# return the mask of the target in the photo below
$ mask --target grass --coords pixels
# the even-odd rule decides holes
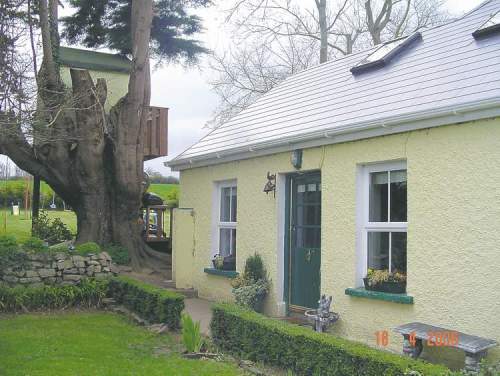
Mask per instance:
[[[9,234],[16,236],[18,242],[22,243],[31,236],[31,226],[32,222],[31,219],[26,219],[24,210],[21,210],[20,216],[15,216],[11,215],[9,210],[0,210],[0,235]],[[73,233],[76,233],[76,216],[74,212],[70,211],[47,211],[49,218],[60,218],[68,227]]]
[[[18,242],[22,243],[31,236],[31,219],[30,219],[26,219],[25,212],[22,208],[19,216],[14,216],[10,214],[10,210],[0,209],[0,235],[9,234],[16,236]],[[51,219],[58,217],[66,224],[73,233],[76,233],[77,228],[76,223],[76,215],[71,211],[56,211],[46,210]],[[151,184],[149,191],[158,194],[162,199],[166,200],[170,192],[179,190],[179,185],[173,184]],[[51,199],[52,192],[49,186],[42,182],[42,186],[41,189],[44,194]],[[170,219],[168,213],[165,217],[164,229],[168,237]],[[9,181],[8,184],[13,185],[21,185],[25,182],[21,180],[19,181]],[[30,217],[28,212],[28,218]]]
[[[181,357],[179,352],[180,348],[175,339],[169,335],[155,335],[139,327],[129,324],[123,317],[108,313],[88,312],[80,313],[67,313],[9,316],[0,318],[0,374],[4,376],[19,376],[23,375],[38,376],[78,376],[82,375],[105,376],[146,375],[150,376],[181,375],[238,375],[242,374],[235,364],[205,360],[188,360]]]
[[[168,199],[168,195],[172,192],[175,191],[179,191],[179,185],[177,184],[151,184],[148,191],[154,193],[158,195],[165,201]]]

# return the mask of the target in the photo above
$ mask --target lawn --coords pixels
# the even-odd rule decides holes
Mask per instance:
[[[31,236],[31,219],[26,219],[24,210],[21,210],[20,216],[15,216],[11,215],[9,210],[0,209],[0,235],[7,234],[13,235],[17,238],[18,242],[23,242]],[[74,212],[70,211],[51,211],[47,211],[49,218],[60,218],[69,228],[74,233],[76,233],[76,216]]]
[[[38,376],[77,376],[90,375],[94,376],[157,375],[241,375],[240,370],[234,364],[209,360],[187,360],[180,356],[181,347],[173,336],[153,334],[142,328],[129,324],[123,317],[110,313],[86,312],[74,313],[33,314],[0,317],[0,376],[19,376],[23,375]]]
[[[22,243],[31,236],[31,219],[26,219],[25,211],[22,208],[19,216],[15,216],[11,215],[9,210],[0,209],[0,235],[9,234],[16,236],[17,240]],[[76,217],[73,211],[51,210],[47,210],[50,219],[59,217],[69,228],[75,234],[77,229],[76,222]],[[179,190],[179,185],[173,184],[151,184],[149,191],[156,193],[165,200],[171,192]],[[165,217],[164,228],[168,234],[170,217],[169,219],[168,213]],[[14,186],[14,185],[23,183],[23,181],[12,181],[8,183]],[[46,185],[42,185],[42,191],[47,191],[51,189]],[[29,212],[28,214],[27,218],[30,218]]]
[[[179,185],[177,184],[151,184],[148,190],[149,191],[154,193],[160,196],[164,201],[168,200],[168,198],[169,194],[176,191],[178,192],[179,190]]]

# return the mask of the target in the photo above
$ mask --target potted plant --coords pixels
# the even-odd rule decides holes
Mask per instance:
[[[215,269],[222,270],[223,268],[224,261],[224,257],[219,254],[215,254],[212,260],[213,266]]]
[[[236,268],[236,256],[234,255],[228,255],[230,256],[223,257],[223,263],[222,268],[223,270],[227,270],[234,271]]]
[[[254,310],[258,312],[262,311],[263,303],[266,296],[269,290],[269,280],[260,255],[256,254],[248,258],[245,263],[244,273],[236,278],[232,280],[233,293],[237,304]]]
[[[363,278],[364,284],[366,290],[378,291],[392,293],[406,293],[406,281],[407,277],[405,273],[396,271],[390,273],[387,269],[383,270],[368,269],[368,272],[365,278]]]

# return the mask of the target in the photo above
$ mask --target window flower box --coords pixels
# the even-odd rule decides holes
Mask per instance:
[[[365,289],[371,291],[375,291],[391,293],[402,294],[406,292],[406,282],[394,281],[389,281],[381,282],[377,284],[371,284],[368,278],[363,278]]]

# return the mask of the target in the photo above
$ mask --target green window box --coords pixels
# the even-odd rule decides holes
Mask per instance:
[[[386,301],[403,304],[413,304],[414,300],[413,296],[410,296],[406,294],[398,294],[390,293],[375,291],[366,290],[363,288],[347,288],[344,293],[353,297],[358,297],[370,299],[381,300]]]
[[[204,272],[208,274],[220,276],[232,279],[237,277],[240,274],[236,271],[233,271],[223,270],[212,268],[206,268],[205,267]]]

